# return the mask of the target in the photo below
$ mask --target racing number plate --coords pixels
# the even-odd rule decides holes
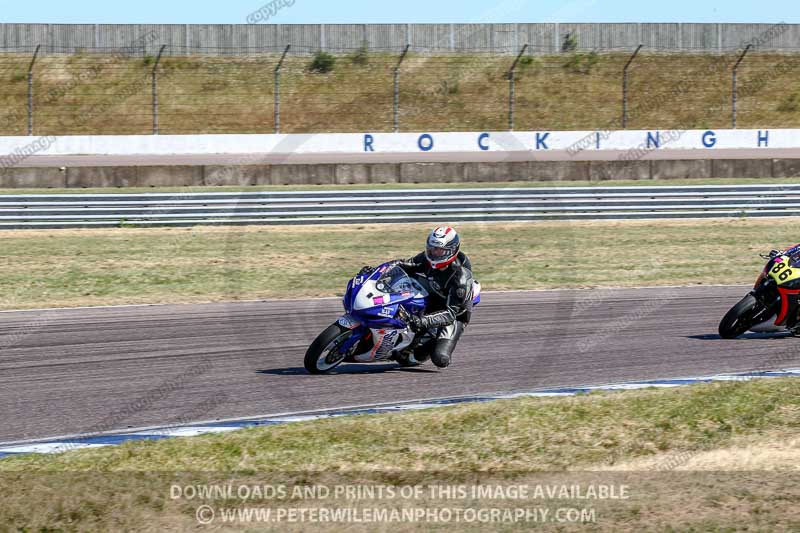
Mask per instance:
[[[781,261],[775,263],[769,272],[769,276],[773,278],[779,286],[793,280],[800,278],[800,268],[790,266],[790,258],[787,256],[781,256]]]

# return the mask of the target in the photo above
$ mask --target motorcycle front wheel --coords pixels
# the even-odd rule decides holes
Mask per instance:
[[[347,353],[339,353],[339,347],[355,332],[342,326],[337,321],[320,333],[310,346],[307,351],[304,358],[304,365],[307,371],[312,374],[320,374],[328,372],[343,362],[347,356]]]
[[[762,315],[766,309],[752,294],[748,294],[728,311],[721,321],[718,328],[720,337],[724,339],[733,339],[738,337],[747,331],[752,327],[761,322]]]

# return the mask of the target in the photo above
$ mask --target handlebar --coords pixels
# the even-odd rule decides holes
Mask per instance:
[[[776,250],[771,250],[769,254],[760,253],[759,255],[762,259],[769,260],[784,254],[785,253],[784,251]]]

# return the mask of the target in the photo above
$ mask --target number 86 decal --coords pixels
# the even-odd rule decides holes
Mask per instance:
[[[786,281],[790,277],[791,277],[793,273],[792,269],[787,267],[786,263],[782,262],[777,264],[772,268],[771,272],[776,275],[777,275],[780,281]]]

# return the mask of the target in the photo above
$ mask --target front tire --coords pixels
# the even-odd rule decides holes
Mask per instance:
[[[759,322],[759,318],[766,309],[752,294],[748,294],[727,312],[721,321],[718,329],[720,337],[724,339],[732,339],[737,338]]]
[[[347,354],[339,353],[338,348],[355,332],[342,326],[337,321],[320,333],[310,346],[307,351],[304,358],[304,365],[307,371],[312,374],[322,374],[331,371],[345,360]]]

